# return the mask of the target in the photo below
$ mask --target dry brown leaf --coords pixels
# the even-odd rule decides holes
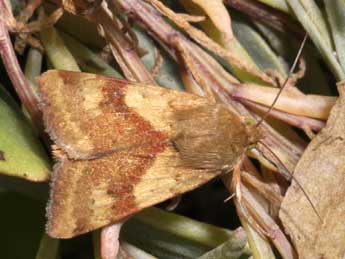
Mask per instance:
[[[323,222],[321,222],[303,193],[295,182],[289,188],[282,204],[279,216],[286,230],[296,247],[300,258],[311,259],[321,258],[326,259],[344,258],[345,254],[345,156],[344,148],[345,142],[345,82],[338,83],[338,89],[340,96],[332,110],[326,126],[312,141],[309,145],[296,167],[294,175],[306,191],[315,206]]]

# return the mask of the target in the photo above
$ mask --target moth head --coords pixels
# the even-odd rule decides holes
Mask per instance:
[[[249,143],[249,150],[251,147],[255,147],[258,141],[263,138],[263,135],[261,131],[257,126],[257,125],[256,121],[252,118],[245,118],[244,121],[246,130],[248,135]]]

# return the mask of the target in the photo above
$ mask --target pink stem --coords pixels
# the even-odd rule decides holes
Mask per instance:
[[[308,94],[304,94],[294,87],[287,87],[281,94],[278,100],[274,106],[274,109],[282,111],[287,113],[309,117],[317,119],[326,120],[332,107],[337,99],[337,97]],[[241,101],[246,100],[264,105],[265,106],[270,106],[280,90],[277,88],[265,87],[254,84],[238,84],[236,88],[231,93],[232,97]]]
[[[304,129],[308,128],[312,130],[319,131],[325,126],[325,122],[315,119],[297,115],[287,113],[282,111],[276,110],[271,110],[270,115],[271,116],[287,123],[290,125],[303,129]],[[242,103],[248,107],[253,108],[260,111],[265,112],[269,109],[267,107],[263,105],[246,100],[241,100]]]
[[[119,251],[120,245],[119,240],[119,236],[121,228],[124,222],[118,222],[120,223],[113,224],[102,228],[101,231],[100,241],[101,249],[100,247],[101,258],[104,259],[116,259]]]

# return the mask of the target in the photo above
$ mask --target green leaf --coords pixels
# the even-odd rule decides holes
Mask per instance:
[[[49,160],[33,130],[15,102],[7,92],[0,85],[0,168],[0,173],[7,175],[18,177],[37,182],[48,180],[50,173],[50,165]]]
[[[209,248],[200,245],[187,239],[182,239],[175,236],[169,233],[165,232],[146,224],[142,224],[134,219],[130,219],[127,226],[125,226],[122,230],[124,240],[159,258],[171,259],[190,258],[196,258],[209,250]]]
[[[283,65],[271,48],[258,32],[253,29],[253,25],[249,24],[238,12],[232,12],[233,22],[232,21],[233,29],[234,33],[239,41],[242,45],[248,52],[255,63],[262,70],[271,69],[275,69],[280,72],[281,75],[285,76],[287,75],[285,67]]]
[[[159,259],[157,258],[134,246],[126,242],[124,242],[120,244],[125,250],[132,258],[149,259]],[[119,258],[117,259],[125,259],[128,257],[120,255],[118,255]]]
[[[160,53],[162,56],[163,62],[158,73],[155,77],[156,82],[161,86],[177,90],[183,90],[183,83],[179,75],[179,69],[178,65],[166,52],[159,49]],[[134,30],[138,38],[139,42],[139,46],[147,52],[141,59],[143,63],[148,70],[152,70],[154,66],[156,57],[154,51],[155,46],[152,40],[144,31],[137,27],[134,27]]]
[[[74,57],[82,71],[98,74],[101,74],[106,76],[119,78],[123,78],[123,76],[105,62],[98,56],[78,41],[73,38],[65,33],[60,32],[65,44],[68,48]]]
[[[134,217],[127,221],[122,229],[121,236],[124,240],[155,256],[159,258],[173,259],[186,258],[196,258],[207,252],[210,248],[199,244],[187,238],[182,238],[159,228],[150,224],[147,224]],[[176,229],[176,231],[183,232],[183,229]],[[159,223],[159,218],[154,219]]]
[[[306,63],[306,72],[304,77],[299,80],[297,84],[299,89],[306,93],[311,93],[325,95],[332,95],[331,86],[329,82],[326,77],[327,76],[326,72],[320,65],[319,55],[313,45],[309,44],[304,47],[303,52],[303,57]],[[289,68],[293,62],[300,47],[301,41],[290,35],[279,32],[269,27],[255,21],[255,25],[270,45],[280,58],[282,64]]]
[[[167,212],[163,210],[152,207],[144,210],[136,214],[135,218],[146,224],[148,224],[173,234],[180,237],[192,240],[198,243],[202,244],[211,248],[215,247],[221,244],[225,241],[230,237],[232,232],[228,230],[224,229],[208,224],[196,221],[189,218],[172,213]]]
[[[183,216],[161,210],[153,207],[143,210],[127,221],[122,228],[121,237],[130,243],[151,254],[160,258],[196,258],[203,255],[210,250],[220,245],[234,236],[235,232],[197,221]],[[246,240],[242,240],[245,244],[246,244]]]
[[[285,0],[258,0],[258,1],[263,3],[267,5],[277,9],[285,12],[288,13],[290,12],[290,9]]]
[[[338,80],[345,78],[345,73],[342,69],[338,61],[334,55],[334,52],[330,42],[330,34],[328,30],[325,22],[321,12],[314,1],[296,0],[286,0],[289,4],[291,8],[302,25],[320,52],[325,61]]]
[[[53,26],[48,28],[40,31],[40,37],[47,55],[54,68],[63,70],[74,71],[80,71],[79,67],[74,58],[70,52],[65,45],[62,39],[57,31]]]
[[[249,247],[246,241],[246,239],[245,232],[241,229],[237,229],[241,231],[234,231],[233,236],[230,238],[225,242],[219,246],[203,255],[198,259],[221,259],[225,258],[230,259],[235,259],[242,258],[240,259],[249,258],[251,255],[251,251],[250,253]]]
[[[325,0],[324,2],[325,4],[328,20],[331,26],[331,29],[336,49],[337,53],[337,56],[344,71],[345,71],[345,1],[343,0],[336,0],[328,1],[330,0]]]

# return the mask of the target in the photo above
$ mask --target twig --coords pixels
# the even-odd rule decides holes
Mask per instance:
[[[38,107],[38,101],[35,94],[30,86],[28,81],[25,77],[21,69],[19,64],[10,39],[9,34],[3,19],[0,19],[0,53],[7,72],[16,91],[22,103],[29,113],[31,118],[38,130],[42,131],[43,127],[41,117],[41,113]],[[0,16],[4,17],[6,7],[4,1],[6,0],[0,0]]]

